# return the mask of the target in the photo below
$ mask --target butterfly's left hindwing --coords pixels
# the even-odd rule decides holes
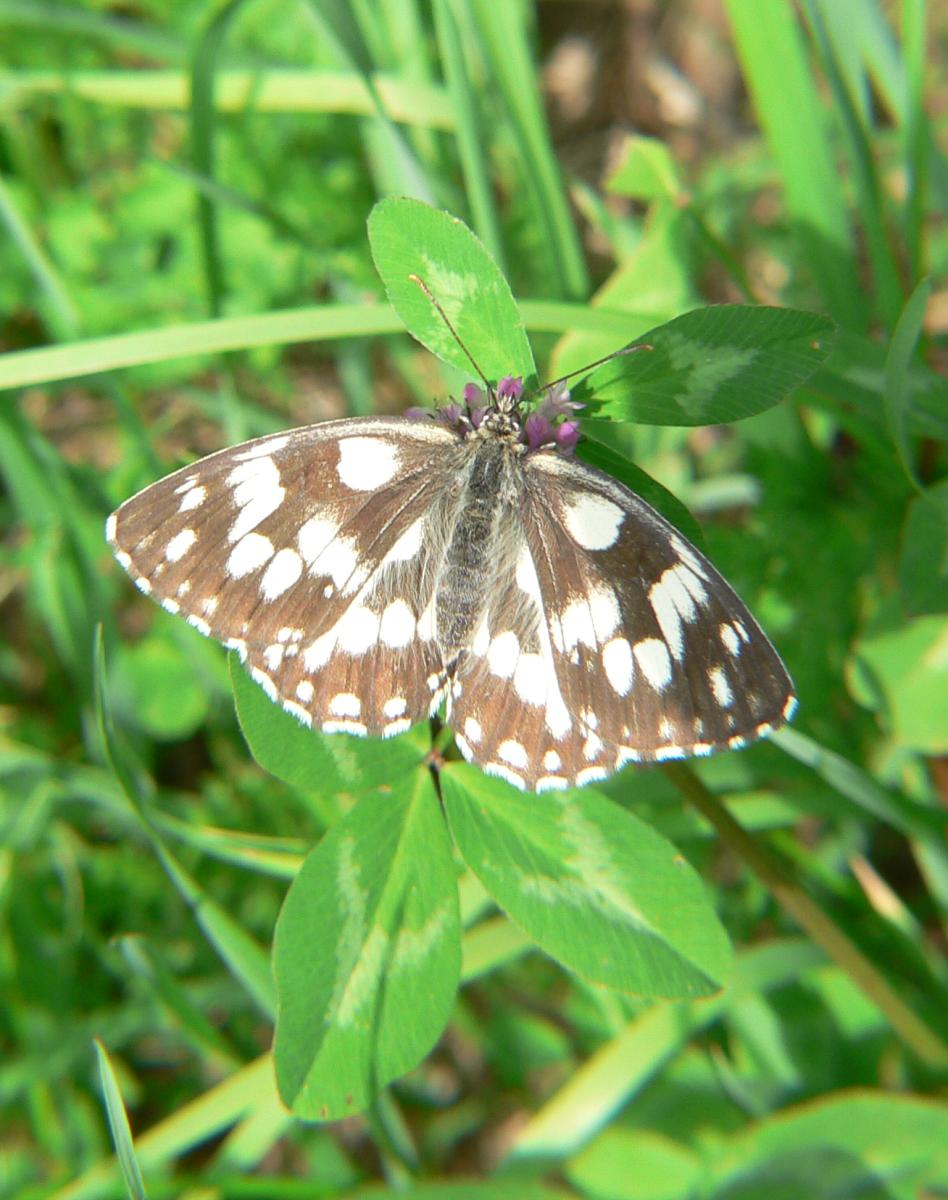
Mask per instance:
[[[110,519],[106,530],[117,557],[141,589],[203,631],[239,652],[258,684],[308,725],[360,734],[393,735],[426,716],[444,684],[441,660],[432,639],[430,604],[435,581],[426,567],[439,549],[446,518],[439,511],[440,481],[461,446],[457,435],[439,426],[400,419],[365,418],[326,423],[255,440],[214,454],[150,486],[122,505]]]

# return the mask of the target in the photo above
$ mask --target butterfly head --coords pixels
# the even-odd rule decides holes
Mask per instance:
[[[434,412],[418,408],[408,410],[407,415],[413,419],[433,419],[453,429],[463,437],[475,435],[501,438],[522,446],[528,451],[553,449],[570,455],[579,440],[579,425],[575,415],[584,405],[570,399],[569,390],[563,386],[548,388],[539,404],[525,414],[523,410],[526,399],[521,377],[507,376],[498,381],[496,387],[485,388],[473,382],[466,385],[463,391],[463,404],[453,403],[442,406]]]

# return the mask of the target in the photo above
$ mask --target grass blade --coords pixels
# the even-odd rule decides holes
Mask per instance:
[[[781,176],[788,215],[808,265],[818,283],[829,312],[847,326],[861,331],[867,324],[867,308],[856,281],[857,271],[847,207],[827,129],[827,122],[806,57],[806,53],[793,10],[786,4],[761,4],[756,0],[725,0],[744,76],[762,127]]]
[[[896,324],[886,359],[885,374],[885,407],[890,431],[904,469],[913,486],[922,491],[922,486],[913,461],[913,455],[908,433],[908,423],[910,391],[908,373],[923,325],[926,308],[931,292],[930,280],[924,279],[919,283],[906,303]]]
[[[116,1155],[128,1194],[134,1200],[146,1200],[146,1192],[140,1167],[135,1152],[131,1131],[117,1078],[105,1048],[99,1040],[95,1038],[95,1043],[101,1086]]]
[[[539,228],[544,229],[553,267],[553,292],[572,298],[585,297],[589,287],[585,264],[556,159],[551,145],[531,53],[527,43],[523,18],[524,8],[517,4],[498,4],[491,0],[467,0],[474,24],[481,36],[487,61],[507,110],[523,163],[524,182],[533,200],[534,213]]]
[[[850,90],[843,65],[839,61],[827,34],[822,14],[824,5],[816,0],[804,0],[804,10],[807,14],[813,38],[835,101],[834,110],[839,116],[839,122],[847,149],[858,202],[856,207],[862,222],[875,288],[878,310],[888,329],[893,327],[903,302],[902,290],[897,265],[889,242],[880,183],[873,155],[870,119],[866,102],[860,105]],[[864,81],[859,91],[864,94],[866,90]]]
[[[454,11],[449,0],[434,0],[433,10],[436,31],[442,64],[457,123],[457,143],[473,220],[473,227],[505,275],[506,271],[500,226],[484,149],[485,140],[479,127],[476,99],[468,74]]]

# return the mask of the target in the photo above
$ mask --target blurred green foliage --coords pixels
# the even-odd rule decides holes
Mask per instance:
[[[895,17],[878,0],[729,0],[717,25],[698,4],[644,5],[638,27],[608,7],[604,34],[590,5],[567,22],[556,4],[459,0],[365,2],[0,0],[0,387],[0,822],[0,1060],[0,1197],[121,1195],[93,1046],[97,1037],[111,1060],[113,1131],[117,1087],[130,1111],[146,1187],[179,1195],[194,1183],[226,1195],[331,1195],[379,1181],[430,1196],[542,1196],[550,1179],[592,1198],[907,1196],[948,1190],[945,1118],[933,1100],[944,1064],[906,1046],[846,972],[803,937],[772,895],[728,853],[660,772],[625,773],[604,790],[676,844],[699,872],[738,951],[733,979],[712,999],[665,1004],[604,991],[557,967],[492,907],[475,880],[461,878],[462,986],[447,1033],[426,1063],[386,1091],[367,1117],[324,1126],[293,1123],[276,1099],[269,1057],[273,1004],[267,955],[285,889],[307,849],[351,811],[352,795],[249,760],[220,650],[133,592],[105,550],[101,521],[119,501],[180,463],[240,438],[307,421],[431,402],[459,382],[398,331],[371,263],[364,220],[380,195],[413,194],[464,216],[505,268],[547,379],[706,302],[762,302],[828,313],[842,328],[833,356],[792,402],[726,428],[616,427],[615,443],[698,513],[710,555],[776,640],[803,701],[792,736],[700,764],[700,779],[782,860],[885,975],[935,1039],[945,1036],[944,914],[948,893],[942,819],[948,746],[946,657],[944,291],[948,173],[932,96],[945,90],[944,62],[925,54],[946,32],[939,6],[904,0]],[[108,751],[97,720],[93,644],[103,626],[112,732]],[[634,45],[649,70],[616,76],[612,45]],[[596,103],[572,122],[563,98],[577,78]],[[909,301],[924,275],[934,282],[925,320]]]

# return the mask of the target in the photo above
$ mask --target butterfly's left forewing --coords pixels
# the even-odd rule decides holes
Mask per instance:
[[[480,631],[458,670],[451,715],[463,753],[482,767],[522,787],[541,790],[580,785],[604,778],[627,763],[657,761],[738,747],[780,725],[793,711],[792,685],[776,652],[738,597],[704,557],[648,505],[610,477],[555,452],[524,456],[522,497],[517,516],[517,548],[506,577],[495,590]]]
[[[408,728],[437,704],[444,682],[441,659],[432,639],[433,560],[437,562],[445,529],[443,481],[460,443],[455,433],[431,423],[368,418],[326,423],[260,439],[214,454],[152,485],[122,505],[109,520],[106,532],[118,558],[141,589],[208,635],[239,651],[258,684],[304,722],[325,730],[388,736]]]
[[[739,747],[784,723],[795,706],[792,683],[776,651],[742,602],[709,561],[656,511],[614,479],[578,461],[551,454],[537,454],[527,462],[532,504],[527,506],[527,542],[532,546],[565,701],[594,737],[585,752],[601,747],[596,766],[610,773],[627,761],[657,761]]]

